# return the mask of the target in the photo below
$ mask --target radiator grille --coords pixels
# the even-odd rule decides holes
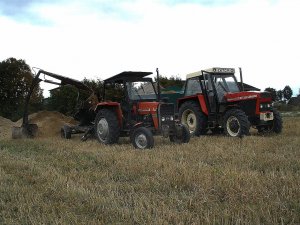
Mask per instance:
[[[160,104],[159,109],[161,117],[162,116],[171,116],[171,115],[173,116],[175,112],[175,107],[173,103],[167,103],[169,104],[163,103],[165,104]]]

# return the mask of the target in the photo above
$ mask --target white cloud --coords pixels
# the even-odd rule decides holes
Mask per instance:
[[[13,57],[25,59],[31,66],[37,66],[47,70],[79,79],[98,76],[102,79],[125,70],[135,70],[154,71],[157,66],[164,75],[180,75],[184,78],[185,74],[212,66],[239,67],[243,68],[245,82],[263,88],[270,86],[278,89],[282,88],[287,84],[295,88],[300,88],[300,79],[295,72],[300,55],[300,35],[297,24],[300,19],[300,2],[279,0],[276,4],[269,1],[242,1],[238,4],[215,7],[205,7],[198,4],[179,4],[173,5],[163,4],[158,1],[145,1],[141,0],[125,2],[118,6],[121,11],[117,17],[118,11],[108,14],[104,11],[90,10],[80,2],[64,5],[46,5],[31,9],[54,24],[53,26],[40,26],[18,23],[0,16],[0,30],[2,35],[0,45],[0,59]]]

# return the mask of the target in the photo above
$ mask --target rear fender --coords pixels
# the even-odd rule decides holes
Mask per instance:
[[[205,99],[203,94],[198,94],[200,95],[196,95],[184,97],[177,100],[178,109],[179,109],[181,105],[185,102],[189,101],[193,101],[198,102],[201,110],[205,115],[208,115],[208,110],[206,104]]]
[[[95,109],[95,111],[96,115],[98,111],[104,108],[109,109],[113,111],[115,111],[116,114],[118,119],[119,126],[122,127],[123,121],[123,116],[121,108],[120,103],[114,102],[100,102],[102,103],[98,103]]]

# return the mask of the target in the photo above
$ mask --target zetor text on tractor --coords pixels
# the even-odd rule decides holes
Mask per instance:
[[[210,68],[212,69],[203,70],[193,73],[187,75],[185,87],[184,97],[178,99],[179,116],[181,123],[187,125],[192,135],[198,136],[206,133],[209,129],[213,132],[223,132],[229,136],[240,136],[247,135],[251,126],[255,128],[260,132],[271,132],[280,133],[282,130],[282,120],[278,111],[272,107],[272,101],[270,93],[266,92],[249,91],[245,91],[244,88],[241,68],[240,73],[241,82],[237,82],[235,75],[235,69],[231,68]]]
[[[120,136],[129,136],[134,147],[142,149],[154,147],[154,142],[153,135],[160,134],[164,137],[168,137],[172,142],[181,143],[185,143],[189,142],[190,134],[187,127],[179,123],[175,118],[175,107],[173,103],[166,103],[160,100],[160,88],[155,89],[151,78],[147,77],[152,72],[128,72],[124,72],[104,80],[103,88],[104,92],[102,96],[103,100],[97,104],[95,111],[96,115],[95,119],[94,132],[100,143],[109,144],[117,143]],[[157,85],[159,88],[159,81]]]

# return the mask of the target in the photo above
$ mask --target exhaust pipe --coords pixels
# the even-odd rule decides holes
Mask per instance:
[[[158,103],[161,99],[161,94],[160,85],[159,70],[160,69],[156,68],[157,76],[157,85],[158,99]]]
[[[244,91],[244,87],[243,80],[242,71],[241,67],[239,67],[240,79],[241,83],[241,87],[242,91]]]

